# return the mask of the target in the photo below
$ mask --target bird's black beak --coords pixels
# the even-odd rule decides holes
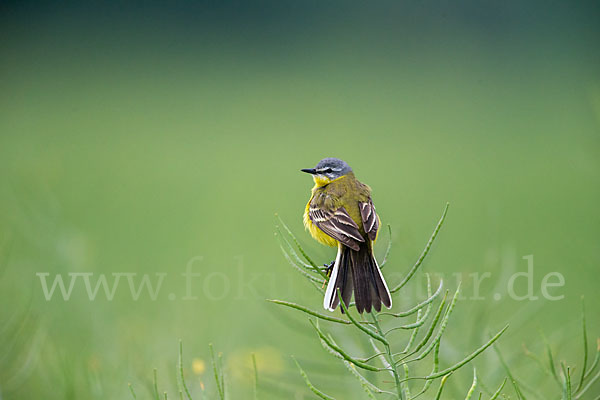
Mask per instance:
[[[301,171],[306,173],[313,174],[313,175],[316,174],[316,169],[314,168],[309,168],[307,169],[301,169]]]

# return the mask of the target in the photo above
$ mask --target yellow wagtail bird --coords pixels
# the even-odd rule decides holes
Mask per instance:
[[[323,244],[338,248],[337,254],[324,298],[324,308],[332,312],[339,305],[338,288],[345,305],[349,306],[353,291],[355,304],[358,312],[371,312],[372,308],[380,312],[382,303],[389,309],[392,304],[390,293],[373,253],[373,244],[376,240],[380,221],[372,201],[370,187],[358,181],[349,165],[338,158],[324,158],[313,168],[300,170],[312,174],[315,184],[304,214],[304,224],[314,239]]]

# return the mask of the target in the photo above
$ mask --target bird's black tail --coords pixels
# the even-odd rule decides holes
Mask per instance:
[[[339,304],[337,289],[339,288],[343,302],[348,306],[353,292],[355,304],[358,312],[371,312],[373,307],[376,311],[381,311],[381,303],[389,309],[392,304],[391,296],[372,251],[372,243],[368,241],[360,244],[360,249],[356,251],[342,244],[338,245],[338,252],[334,266],[327,288],[324,300],[324,308],[333,311]]]

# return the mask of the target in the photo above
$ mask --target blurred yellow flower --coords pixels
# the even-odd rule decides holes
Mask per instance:
[[[265,346],[254,349],[242,349],[232,354],[227,363],[228,370],[233,378],[240,381],[251,382],[254,373],[253,370],[252,354],[255,353],[258,373],[268,375],[278,375],[282,373],[284,368],[284,363],[283,358],[278,349],[269,346]]]
[[[198,358],[194,358],[192,362],[192,369],[195,375],[200,375],[204,373],[206,369],[206,365],[204,361],[204,360]]]

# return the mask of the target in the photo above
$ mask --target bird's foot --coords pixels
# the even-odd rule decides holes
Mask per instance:
[[[325,285],[328,281],[334,268],[335,260],[328,264],[324,264],[325,269],[325,273],[327,277],[327,278],[326,282],[325,280],[322,287],[326,286]]]

